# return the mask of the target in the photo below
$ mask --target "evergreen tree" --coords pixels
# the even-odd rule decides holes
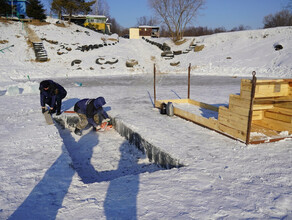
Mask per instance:
[[[8,4],[6,0],[0,0],[0,15],[2,15],[6,16],[10,14],[11,14],[11,5]]]
[[[91,7],[95,2],[96,1],[86,2],[84,1],[86,0],[53,0],[51,8],[52,10],[58,13],[60,19],[60,17],[61,13],[65,13],[69,15],[69,22],[71,21],[71,17],[72,15],[80,13],[85,14],[89,13],[92,10]]]
[[[45,10],[39,0],[28,0],[29,3],[28,4],[26,10],[27,16],[31,17],[32,18],[40,20],[44,20],[46,19]]]

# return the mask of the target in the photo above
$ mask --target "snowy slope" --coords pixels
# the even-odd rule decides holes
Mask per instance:
[[[199,75],[215,75],[244,76],[250,76],[252,71],[256,71],[259,77],[275,77],[287,78],[291,77],[291,71],[292,65],[290,61],[291,57],[292,43],[292,27],[287,27],[216,34],[209,36],[205,36],[193,38],[188,38],[184,44],[177,46],[167,38],[153,39],[162,43],[167,43],[173,51],[188,49],[191,42],[198,45],[205,45],[204,49],[200,52],[191,52],[186,54],[178,55],[172,60],[166,60],[160,56],[162,51],[157,47],[148,43],[143,40],[132,40],[120,38],[116,35],[108,36],[83,28],[74,24],[69,25],[66,22],[65,27],[56,26],[56,20],[51,19],[49,25],[37,26],[30,25],[40,38],[44,38],[50,41],[56,41],[58,44],[53,44],[46,41],[43,41],[50,60],[44,63],[34,62],[35,57],[31,47],[27,45],[27,36],[21,23],[10,23],[7,29],[8,24],[0,23],[1,35],[1,40],[8,40],[7,44],[1,44],[1,48],[10,45],[16,45],[11,50],[0,54],[3,61],[1,65],[8,64],[14,68],[8,74],[3,66],[1,76],[6,79],[8,77],[14,79],[36,78],[49,77],[67,77],[108,75],[145,73],[152,74],[153,70],[153,63],[157,65],[158,72],[165,73],[174,73],[178,74],[185,73],[190,63],[192,66],[192,74]],[[106,43],[111,43],[118,41],[115,45],[108,46],[92,50],[82,52],[76,49],[84,45],[102,44],[104,39]],[[117,64],[111,65],[107,64],[101,65],[96,64],[96,58],[102,57],[109,61],[117,59],[119,60]],[[139,64],[134,70],[126,67],[125,62],[129,59],[134,59],[138,60]],[[71,66],[71,62],[76,59],[80,59],[82,63],[78,65]],[[274,45],[281,44],[283,49],[275,52]],[[180,66],[170,66],[170,62],[177,62],[180,61]],[[22,66],[29,66],[29,71]],[[65,53],[59,56],[57,52]],[[66,47],[72,50],[67,52]]]

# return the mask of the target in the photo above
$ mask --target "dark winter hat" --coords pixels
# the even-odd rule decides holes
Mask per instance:
[[[46,80],[41,82],[41,86],[44,88],[48,88],[50,85],[50,84],[49,80]]]
[[[103,97],[99,97],[95,99],[94,102],[94,107],[97,108],[101,107],[106,104],[105,99]]]

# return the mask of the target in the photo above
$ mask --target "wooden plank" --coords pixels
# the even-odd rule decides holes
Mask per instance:
[[[278,97],[273,97],[263,98],[259,98],[255,99],[255,103],[263,104],[264,103],[268,104],[285,102],[292,102],[292,96],[283,96]]]
[[[285,83],[289,84],[287,83],[292,82],[292,79],[273,79],[269,80],[266,79],[262,80],[257,80],[257,84],[266,84],[271,83],[269,84],[280,83]]]
[[[292,136],[283,136],[285,137],[275,138],[270,138],[266,140],[258,140],[252,141],[254,140],[250,141],[249,145],[250,144],[257,144],[266,143],[277,142],[288,138],[292,138]]]
[[[207,109],[218,112],[218,107],[211,105],[201,102],[196,101],[191,99],[171,99],[167,100],[158,100],[157,103],[158,101],[160,106],[162,103],[166,103],[170,102],[175,103],[187,103],[191,104]]]
[[[249,114],[249,108],[244,108],[231,104],[229,104],[229,110],[234,113],[239,114],[237,115],[248,116]]]
[[[292,109],[281,108],[279,107],[275,107],[272,109],[268,111],[273,112],[287,115],[291,117],[292,115]]]
[[[253,122],[253,124],[254,124],[267,128],[277,131],[287,131],[292,132],[292,125],[291,123],[287,123],[271,119],[267,118],[263,118],[262,120],[258,120]]]
[[[166,103],[167,105],[168,102],[177,103],[188,103],[188,99],[170,99],[166,100],[157,100],[162,103]]]
[[[277,103],[273,106],[277,107],[289,109],[292,109],[292,102],[285,102],[283,103]]]
[[[261,85],[257,85],[256,88],[255,98],[262,97],[275,97],[284,96],[288,96],[289,92],[288,87],[289,89],[288,84],[265,84]]]
[[[229,103],[233,105],[242,107],[247,108],[249,108],[250,104],[250,99],[246,99],[242,97],[239,95],[230,94],[229,99]]]
[[[246,91],[251,92],[252,85],[251,80],[241,80],[240,95],[242,91]]]
[[[193,122],[204,126],[212,129],[217,130],[218,128],[218,120],[216,120],[212,118],[207,119],[207,118],[194,114],[178,108],[176,107],[174,107],[174,114],[178,116]]]
[[[236,130],[238,129],[231,128],[225,125],[221,124],[219,124],[219,131],[229,135],[244,142],[246,141],[246,133],[242,131]]]
[[[261,120],[263,117],[263,111],[261,110],[255,110],[257,111],[253,111],[252,120],[252,121],[257,120]]]
[[[272,104],[254,104],[253,106],[253,110],[265,110],[274,108],[274,105]]]
[[[240,95],[241,98],[243,99],[250,100],[251,98],[251,91],[241,90]]]
[[[158,100],[156,100],[154,104],[156,108],[160,108],[162,103],[164,103]]]
[[[219,108],[215,106],[211,105],[201,102],[196,101],[191,99],[188,99],[188,103],[191,104],[207,109],[217,112],[218,112]]]
[[[279,135],[279,131],[278,133],[277,131],[262,127],[262,126],[257,125],[253,123],[252,122],[251,132],[254,132],[261,133],[269,137],[277,136]],[[250,138],[253,140],[256,138]]]
[[[248,117],[246,116],[239,115],[235,113],[230,111],[229,109],[223,107],[221,108],[220,106],[219,110],[219,114],[218,119],[219,123],[223,124],[229,127],[235,128],[239,130],[246,131],[247,129],[248,121]]]
[[[47,124],[49,125],[53,124],[53,121],[52,116],[47,112],[49,111],[45,111],[45,113],[43,114],[45,118]]]
[[[273,97],[284,96],[288,96],[290,92],[289,87],[290,89],[288,82],[282,81],[284,80],[257,80],[256,86],[255,95],[256,98],[263,97]],[[250,96],[251,86],[251,81],[243,80],[241,82],[241,87],[240,94],[243,98],[247,98],[247,100]]]
[[[291,118],[292,118],[291,116],[279,113],[266,111],[264,114],[264,117],[272,119],[279,121],[288,122],[286,123],[291,123]]]
[[[162,103],[166,103],[167,104],[168,102],[177,103],[188,103],[188,99],[170,99],[168,100],[156,100],[155,102],[155,106],[156,108],[160,108]]]
[[[229,118],[224,116],[220,116],[218,120],[220,124],[222,124],[231,128],[232,128],[245,132],[247,131],[247,121],[244,121],[242,122],[239,120],[234,119],[236,120],[232,119],[234,118]]]

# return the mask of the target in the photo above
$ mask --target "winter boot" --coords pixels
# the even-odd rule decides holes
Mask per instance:
[[[83,135],[82,134],[81,130],[77,128],[76,127],[74,133],[79,136]]]

